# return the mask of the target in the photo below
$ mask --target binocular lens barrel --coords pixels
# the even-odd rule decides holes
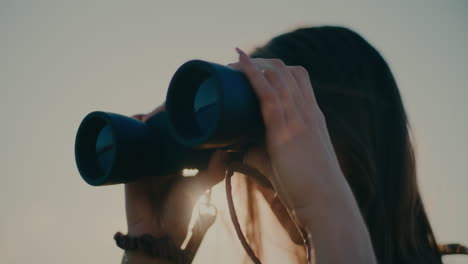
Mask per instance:
[[[124,183],[136,180],[144,176],[150,176],[179,175],[184,168],[193,168],[204,169],[207,165],[213,149],[203,150],[195,149],[184,146],[173,140],[167,126],[167,112],[160,112],[151,118],[145,123],[133,118],[113,113],[95,111],[87,115],[81,123],[75,140],[75,155],[76,163],[82,177],[88,184],[97,186]]]
[[[257,140],[263,135],[264,128],[258,102],[248,81],[243,73],[221,65],[199,60],[192,60],[181,66],[171,80],[166,99],[166,110],[155,115],[145,122],[132,118],[114,113],[96,111],[87,115],[80,124],[75,141],[75,157],[78,169],[82,177],[87,183],[97,186],[131,182],[143,176],[161,176],[180,173],[183,168],[205,169],[214,150],[220,148],[230,151],[236,151]]]
[[[135,119],[116,114],[96,111],[87,115],[81,123],[77,133],[75,144],[75,157],[77,165],[81,175],[85,181],[92,185],[106,185],[127,182],[131,180],[133,175],[141,173],[143,167],[138,163],[143,161],[147,152],[147,144],[143,143],[150,139],[149,143],[155,143],[150,137],[145,124]]]
[[[257,139],[262,135],[264,128],[258,101],[248,80],[243,73],[225,66],[200,60],[192,60],[182,65],[174,75],[170,83],[166,99],[166,108],[170,125],[169,129],[176,140],[182,144],[196,148],[220,148],[235,149]]]

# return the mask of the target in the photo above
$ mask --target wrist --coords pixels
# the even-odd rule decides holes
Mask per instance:
[[[309,207],[299,208],[293,211],[293,215],[304,229],[304,235],[313,246],[313,250],[317,263],[351,263],[363,263],[375,263],[375,257],[372,244],[368,230],[357,206],[349,203],[345,203],[338,206],[331,205],[327,208],[321,207],[322,211],[317,212],[316,207]],[[340,254],[336,254],[336,249],[341,247],[346,244],[346,249],[340,251]]]
[[[148,224],[143,224],[139,224],[127,225],[127,235],[132,236],[140,236],[148,234],[153,236],[156,237],[161,237],[167,235],[167,233],[163,232],[158,228],[155,228],[155,224],[150,225]]]
[[[135,251],[125,251],[122,262],[122,264],[170,264],[171,262],[167,260],[158,258],[150,257],[146,255],[141,252]]]
[[[349,220],[353,219],[356,220],[362,219],[361,213],[357,203],[350,187],[346,181],[342,173],[336,172],[323,173],[324,177],[317,178],[313,181],[304,183],[304,190],[300,193],[307,194],[301,199],[295,200],[290,209],[296,219],[306,226],[310,226],[312,223],[317,224],[333,224],[328,221]]]

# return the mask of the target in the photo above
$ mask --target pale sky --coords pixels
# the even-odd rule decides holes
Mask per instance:
[[[441,243],[454,242],[468,243],[468,212],[467,207],[468,189],[468,105],[468,1],[439,1],[433,0],[403,1],[279,1],[275,0],[241,1],[204,0],[190,1],[104,1],[0,0],[0,113],[2,122],[0,171],[3,182],[0,186],[0,207],[2,214],[0,221],[0,254],[2,263],[119,263],[122,253],[111,240],[115,231],[126,231],[123,186],[91,187],[82,180],[76,167],[73,152],[75,133],[82,118],[91,111],[101,110],[129,115],[150,111],[163,101],[170,78],[181,64],[192,59],[201,59],[224,64],[237,61],[236,46],[248,51],[275,36],[300,26],[313,25],[342,25],[357,31],[380,51],[391,67],[401,91],[417,143],[418,177],[425,204],[437,238]],[[447,263],[466,263],[466,258],[447,258]]]

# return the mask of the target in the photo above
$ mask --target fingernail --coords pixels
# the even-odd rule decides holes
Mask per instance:
[[[239,55],[239,60],[244,59],[248,59],[248,57],[246,53],[239,48],[237,47],[235,48],[237,52]]]
[[[239,70],[240,68],[240,64],[238,63],[230,63],[232,64],[228,64],[227,67],[228,67],[235,70]]]
[[[142,119],[144,115],[142,114],[138,114],[134,115],[131,117],[140,121],[142,121]]]

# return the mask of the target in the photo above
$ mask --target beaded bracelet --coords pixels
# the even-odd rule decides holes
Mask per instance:
[[[144,254],[150,257],[155,258],[160,258],[177,263],[189,263],[189,257],[187,253],[183,250],[179,249],[172,241],[168,236],[161,237],[157,238],[151,235],[147,234],[140,236],[133,236],[125,235],[118,231],[114,236],[117,246],[127,251],[140,251]]]

